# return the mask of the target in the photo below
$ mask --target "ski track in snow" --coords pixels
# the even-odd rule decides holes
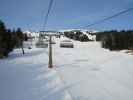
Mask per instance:
[[[24,56],[21,54],[21,50],[15,50],[8,59],[0,60],[0,100],[71,100],[71,98],[69,94],[66,90],[64,84],[62,83],[55,70],[51,70],[47,68],[48,59],[47,50],[43,49],[39,49],[27,50],[26,48],[26,53]]]
[[[9,58],[1,60],[0,61],[0,100],[133,100],[133,80],[132,82],[133,74],[133,67],[132,69],[133,61],[132,63],[133,56],[119,52],[111,52],[100,47],[99,43],[95,42],[82,43],[77,41],[73,41],[74,43],[74,48],[59,48],[59,41],[61,40],[56,39],[57,44],[53,45],[53,57],[54,69],[47,69],[48,59],[48,49],[37,49],[35,48],[31,50],[26,49],[26,53],[23,57],[20,50],[16,50],[12,53],[11,53]]]

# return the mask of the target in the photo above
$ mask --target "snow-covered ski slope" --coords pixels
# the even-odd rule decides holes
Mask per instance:
[[[34,49],[30,50],[26,49],[25,52],[27,53],[23,56],[21,53],[21,50],[15,50],[8,59],[2,60],[0,60],[0,100],[71,100],[71,97],[67,90],[66,90],[64,85],[57,73],[56,70],[51,70],[47,68],[48,58],[48,53],[46,49]]]
[[[45,49],[37,49],[35,48],[31,50],[26,49],[26,53],[23,57],[20,53],[20,50],[16,50],[12,53],[8,59],[0,60],[0,100],[133,100],[133,56],[126,54],[122,52],[111,52],[100,47],[99,43],[95,42],[90,42],[82,43],[77,41],[73,41],[74,43],[74,48],[59,48],[59,39],[56,38],[57,44],[53,45],[53,56],[54,69],[47,69],[48,59],[48,49],[44,48]]]

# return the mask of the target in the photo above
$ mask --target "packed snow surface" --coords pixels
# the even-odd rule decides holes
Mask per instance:
[[[100,47],[100,44],[97,42],[88,42],[82,43],[77,41],[73,41],[74,45],[74,48],[59,48],[60,39],[55,39],[57,43],[53,45],[53,60],[54,68],[49,70],[48,65],[48,48],[38,49],[40,48],[25,49],[26,54],[23,56],[20,49],[16,49],[10,54],[9,58],[0,60],[0,100],[133,100],[133,55],[129,55],[122,52],[111,52]]]

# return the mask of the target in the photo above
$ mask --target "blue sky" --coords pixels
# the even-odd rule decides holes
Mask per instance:
[[[77,28],[81,26],[85,26],[99,20],[117,13],[120,11],[133,7],[133,0],[54,0],[53,6],[49,16],[48,23],[46,27],[47,30],[55,30],[70,29]],[[43,29],[42,26],[44,19],[44,17],[47,11],[49,2],[51,0],[0,0],[0,19],[4,21],[9,28],[15,28],[20,27],[24,30],[39,31]],[[96,30],[103,30],[120,29],[118,30],[125,29],[133,29],[133,10],[122,15],[110,20],[100,24],[87,28],[85,29]]]

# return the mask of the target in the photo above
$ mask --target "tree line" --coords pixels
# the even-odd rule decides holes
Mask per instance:
[[[22,49],[23,45],[23,41],[28,39],[26,34],[23,34],[23,33],[21,29],[22,28],[18,28],[15,30],[16,29],[10,30],[12,29],[7,29],[4,22],[0,20],[0,58],[8,57],[8,54],[12,51],[13,51],[14,48],[20,48],[21,47]],[[23,52],[24,54],[24,51]]]
[[[123,30],[121,31],[114,30],[110,31],[98,32],[96,34],[96,39],[97,41],[101,41],[101,44],[103,48],[106,48],[110,50],[118,50],[129,49],[133,49],[133,30],[126,30],[128,31]]]
[[[72,31],[68,31],[64,32],[64,35],[69,38],[75,40],[83,42],[91,41],[86,34],[85,34],[79,30],[74,30]]]

